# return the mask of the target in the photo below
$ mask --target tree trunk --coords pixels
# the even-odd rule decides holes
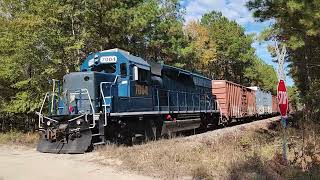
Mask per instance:
[[[3,132],[5,127],[4,124],[5,123],[5,119],[3,117],[2,121],[2,125],[1,130]]]

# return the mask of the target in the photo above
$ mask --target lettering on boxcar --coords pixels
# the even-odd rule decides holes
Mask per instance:
[[[148,86],[136,84],[135,87],[135,94],[141,96],[147,96],[148,94]]]

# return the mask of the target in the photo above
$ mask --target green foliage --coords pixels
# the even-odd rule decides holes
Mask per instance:
[[[185,58],[186,61],[184,65],[184,68],[200,71],[200,72],[209,76],[215,75],[214,74],[212,64],[215,64],[217,61],[217,45],[215,41],[210,38],[208,28],[202,25],[198,22],[190,22],[186,27],[186,34],[189,38],[190,42],[187,47],[182,50],[182,53]]]
[[[310,83],[310,85],[309,90],[305,97],[302,100],[305,105],[306,103],[308,114],[310,115],[310,119],[315,120],[320,120],[319,113],[320,115],[320,108],[319,104],[320,100],[320,80],[317,80]]]
[[[320,35],[320,8],[318,0],[292,0],[288,1],[284,0],[271,1],[267,0],[250,0],[247,4],[248,8],[253,11],[255,17],[262,21],[273,19],[275,22],[269,34],[265,36],[265,39],[269,39],[274,38],[280,42],[286,44],[288,48],[288,54],[287,59],[290,63],[290,72],[301,95],[302,101],[308,106],[308,109],[316,107],[319,109],[318,105],[312,103],[314,99],[317,99],[318,95],[314,88],[316,85],[320,78],[319,70],[320,66],[320,59],[319,55],[320,49],[319,39]]]
[[[273,67],[274,66],[268,65],[260,59],[256,58],[254,59],[253,60],[253,65],[247,68],[246,69],[245,73],[245,77],[251,80],[252,85],[256,85],[265,90],[267,90],[273,93],[274,94],[276,94],[276,89],[278,80],[277,75]]]
[[[55,78],[60,80],[64,74],[77,70],[86,54],[93,51],[118,47],[149,59],[161,59],[168,63],[174,63],[178,56],[180,46],[184,44],[184,37],[182,29],[183,23],[182,13],[176,0],[164,1],[157,0],[145,1],[80,1],[71,0],[67,1],[56,0],[24,1],[17,0],[13,1],[1,0],[0,17],[0,80],[1,84],[0,88],[2,104],[1,112],[24,113],[34,112],[39,106],[40,102],[48,88],[48,80]]]
[[[229,20],[221,14],[222,13],[212,12],[204,15],[201,21],[202,24],[209,29],[209,35],[212,40],[214,40],[217,45],[217,55],[220,63],[215,63],[213,69],[224,69],[221,71],[216,71],[215,78],[231,80],[240,83],[247,83],[243,78],[245,68],[251,65],[251,60],[255,57],[254,52],[251,46],[252,42],[252,38],[244,34],[244,28],[239,25],[234,21]]]
[[[291,105],[294,110],[297,110],[301,108],[301,101],[299,96],[299,92],[297,88],[298,87],[293,86],[291,87],[289,87],[287,88],[288,98]]]
[[[213,11],[202,16],[201,22],[192,22],[187,25],[186,29],[186,33],[190,42],[187,47],[183,49],[183,54],[187,60],[185,64],[187,69],[195,69],[205,74],[210,77],[214,77],[216,79],[225,79],[249,86],[257,85],[266,90],[269,90],[275,93],[276,84],[277,80],[277,76],[272,66],[267,65],[255,55],[255,51],[251,46],[254,38],[250,35],[246,35],[243,27],[242,27],[234,21],[231,21],[218,12]]]

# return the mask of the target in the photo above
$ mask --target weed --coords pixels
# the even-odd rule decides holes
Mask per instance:
[[[39,139],[39,135],[38,133],[34,133],[28,132],[29,133],[24,133],[17,131],[11,131],[4,133],[0,133],[0,144],[16,145],[33,146],[37,143]]]

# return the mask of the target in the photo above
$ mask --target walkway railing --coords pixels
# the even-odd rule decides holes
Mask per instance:
[[[76,120],[84,116],[85,116],[85,121],[88,121],[87,116],[87,114],[95,114],[95,110],[92,101],[91,97],[89,93],[88,89],[80,89],[78,90],[68,90],[64,92],[64,98],[62,98],[56,94],[51,94],[48,92],[46,93],[41,105],[40,111],[35,113],[39,116],[39,128],[42,128],[41,124],[44,123],[43,120],[44,118],[49,120],[52,121],[56,122],[58,121],[51,118],[45,116],[43,112],[44,108],[45,102],[48,101],[48,115],[58,115],[61,113],[60,111],[62,108],[63,112],[62,114],[68,114],[72,113],[68,110],[70,103],[70,95],[71,95],[75,97],[76,105],[75,103],[76,108],[80,107],[81,108],[83,100],[84,101],[88,101],[90,105],[90,112],[84,112],[74,113],[80,115],[72,119],[68,120],[68,122],[71,122]],[[60,107],[60,100],[63,104],[63,107]],[[93,124],[91,128],[95,126],[95,122],[93,119]],[[50,107],[50,103],[52,107]]]
[[[170,90],[156,89],[155,90],[155,96],[156,100],[154,105],[154,109],[159,111],[164,110],[170,111],[185,112],[191,112],[189,111],[196,112],[194,111],[206,112],[212,110],[216,110],[218,107],[217,101],[216,101],[208,94],[204,94],[187,92]]]

